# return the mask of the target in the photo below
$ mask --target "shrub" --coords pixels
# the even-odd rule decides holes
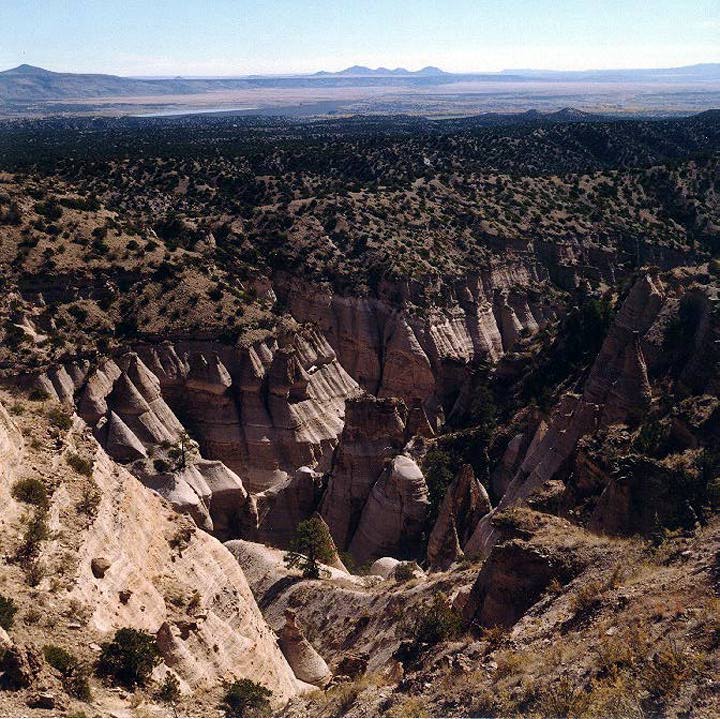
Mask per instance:
[[[12,598],[7,597],[3,595],[0,595],[0,625],[3,629],[8,630],[12,627],[17,608]]]
[[[429,492],[430,506],[428,522],[429,527],[433,524],[438,515],[440,507],[446,491],[453,479],[459,468],[459,462],[446,451],[438,448],[433,448],[426,453],[423,462],[423,468]]]
[[[401,583],[407,582],[414,578],[415,574],[414,567],[412,562],[403,562],[396,567],[394,573],[394,578],[396,582]]]
[[[264,686],[249,679],[240,679],[227,686],[222,705],[227,717],[256,717],[268,715],[270,708],[270,699],[272,692]]]
[[[420,610],[415,619],[413,632],[418,643],[433,645],[456,638],[460,635],[464,627],[462,618],[458,612],[450,606],[445,596],[437,592],[429,605]]]
[[[73,654],[55,645],[45,645],[43,651],[46,661],[62,675],[62,684],[66,691],[77,698],[86,701],[91,698],[87,669]]]
[[[584,614],[589,612],[599,606],[602,598],[602,593],[605,587],[600,580],[589,580],[581,585],[571,599],[571,608],[575,614]]]
[[[46,567],[43,563],[37,560],[29,561],[24,563],[25,580],[30,587],[37,587],[45,576],[47,572]]]
[[[153,466],[156,472],[161,473],[166,473],[172,470],[172,465],[166,460],[161,458],[153,459]]]
[[[173,674],[168,673],[163,681],[160,685],[155,693],[155,698],[159,701],[172,705],[176,703],[180,697],[180,687],[178,679]]]
[[[305,578],[318,579],[320,575],[320,563],[328,563],[333,560],[334,546],[326,524],[319,517],[313,517],[298,524],[295,538],[292,543],[290,549],[284,556],[285,564],[290,568],[299,568]]]
[[[76,506],[78,512],[92,518],[96,515],[99,504],[101,500],[101,496],[94,482],[83,488],[83,491],[80,499]]]
[[[56,406],[51,408],[47,411],[47,418],[59,429],[65,431],[69,430],[72,426],[72,417],[64,410],[60,407]]]
[[[495,680],[512,676],[520,672],[527,662],[526,656],[520,652],[510,650],[496,654],[495,659],[497,666],[495,673]]]
[[[113,641],[103,644],[97,667],[98,674],[129,688],[145,685],[153,669],[160,661],[160,653],[155,638],[146,632],[129,628],[123,628],[116,631]]]
[[[11,491],[14,498],[19,501],[36,506],[46,508],[49,503],[47,491],[43,482],[36,478],[25,478],[14,483]]]
[[[47,662],[54,668],[62,674],[69,673],[77,664],[77,659],[68,651],[56,645],[45,645],[43,648],[43,653]]]
[[[49,399],[49,395],[47,391],[41,388],[33,388],[29,394],[29,399],[32,401],[44,401]]]
[[[542,694],[538,703],[538,707],[542,716],[557,717],[565,717],[583,715],[589,707],[589,695],[568,676],[563,676],[559,681],[552,685]]]
[[[83,457],[75,453],[71,452],[66,455],[65,459],[68,465],[78,473],[85,476],[89,477],[92,475],[93,461]]]
[[[61,218],[63,213],[62,207],[54,200],[51,199],[45,202],[39,202],[34,205],[35,212],[50,221],[55,221]]]
[[[49,528],[47,524],[47,509],[44,507],[38,507],[30,517],[24,533],[22,542],[18,550],[17,555],[21,562],[28,563],[37,555],[40,543],[49,537]]]

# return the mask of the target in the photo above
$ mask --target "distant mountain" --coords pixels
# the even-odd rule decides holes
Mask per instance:
[[[57,73],[29,65],[25,64],[0,73],[0,100],[13,103],[33,102],[74,98],[84,98],[119,95],[157,94],[157,89],[152,82],[118,77],[110,75],[94,74]]]
[[[337,72],[332,72],[322,71],[314,74],[315,76],[330,77],[345,77],[349,76],[362,77],[384,77],[397,76],[401,77],[424,76],[438,76],[451,74],[443,71],[439,68],[432,66],[427,66],[417,71],[410,71],[404,68],[400,67],[393,69],[382,67],[373,69],[366,66],[354,65]]]
[[[435,66],[427,66],[414,72],[401,67],[394,68],[354,65],[338,72],[318,72],[313,75],[281,76],[257,76],[214,78],[183,77],[165,78],[137,77],[133,78],[102,74],[59,73],[25,64],[0,73],[0,113],[23,112],[45,103],[84,100],[91,106],[93,99],[148,96],[187,95],[217,91],[233,91],[250,88],[268,88],[399,87],[425,88],[460,81],[502,83],[544,82],[549,83],[572,82],[592,84],[596,82],[627,83],[636,82],[666,84],[720,83],[720,62],[677,68],[655,69],[578,71],[507,70],[495,73],[448,73]]]
[[[591,70],[565,71],[526,69],[517,69],[503,70],[499,74],[503,76],[509,76],[544,81],[626,82],[696,82],[720,81],[720,63],[705,63],[695,65],[671,68]]]

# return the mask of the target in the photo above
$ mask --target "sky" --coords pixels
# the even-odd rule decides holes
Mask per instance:
[[[94,72],[143,76],[280,74],[338,70],[353,64],[414,69],[433,64],[449,72],[492,71],[515,68],[574,69],[665,67],[720,61],[720,0],[413,0],[103,0],[0,0],[0,71],[24,63],[67,72]]]

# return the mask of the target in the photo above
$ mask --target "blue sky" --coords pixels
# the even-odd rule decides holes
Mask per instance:
[[[443,0],[163,0],[0,0],[0,70],[26,63],[60,71],[97,72],[136,75],[227,75],[337,70],[351,64],[404,66],[414,70],[429,63],[451,71],[491,71],[509,68],[576,69],[616,67],[665,67],[720,60],[720,0],[596,0]]]

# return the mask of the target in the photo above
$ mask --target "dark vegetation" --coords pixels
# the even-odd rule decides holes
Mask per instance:
[[[36,323],[46,338],[38,343],[48,360],[110,351],[137,340],[208,336],[230,344],[274,330],[286,307],[282,287],[292,275],[329,286],[341,294],[372,295],[420,314],[451,299],[455,282],[481,274],[509,246],[553,273],[556,247],[570,245],[610,252],[619,279],[650,262],[669,267],[684,257],[714,253],[720,214],[717,185],[720,115],[710,112],[680,120],[546,123],[539,119],[490,127],[475,119],[431,121],[418,118],[368,117],[308,123],[272,118],[81,119],[20,120],[0,126],[0,168],[18,173],[0,185],[0,219],[13,234],[2,259],[3,285],[18,287],[25,298],[41,290],[46,304]],[[9,316],[4,320],[0,366],[36,368],[42,362],[25,329]],[[546,369],[539,366],[536,378],[528,380],[525,396],[543,405],[551,400],[543,384]],[[593,338],[592,317],[581,314],[578,333],[568,327],[566,343]],[[552,277],[546,288],[558,304],[568,300],[562,278]],[[272,277],[279,301],[265,300],[254,281]],[[583,363],[582,348],[569,346],[568,363]],[[455,416],[453,430],[472,427],[472,418]],[[77,287],[73,301],[64,296],[66,287]],[[549,362],[556,376],[569,368]],[[60,427],[69,421],[52,409]]]
[[[0,594],[0,625],[3,629],[8,630],[12,627],[17,608],[13,599]]]
[[[129,688],[145,685],[149,679],[153,669],[161,660],[161,655],[154,636],[143,631],[130,628],[118,629],[112,641],[102,645],[102,649],[97,665],[98,674],[109,679],[113,682]]]
[[[253,717],[268,716],[270,711],[270,699],[273,693],[264,686],[249,679],[242,679],[231,683],[227,686],[222,705],[227,717]]]
[[[289,551],[284,556],[285,564],[290,568],[296,568],[300,570],[304,578],[313,579],[320,579],[321,571],[320,563],[328,564],[334,557],[334,546],[326,524],[318,517],[311,517],[310,519],[303,521],[298,524],[295,537],[291,544]]]
[[[530,360],[518,398],[521,404],[535,403],[544,411],[548,411],[557,399],[559,388],[567,388],[567,381],[578,383],[586,376],[581,370],[587,370],[597,355],[609,329],[614,315],[614,306],[609,296],[599,299],[582,297],[578,304],[572,307],[563,319],[555,337],[547,344]]]
[[[415,609],[405,622],[403,627],[405,634],[410,638],[401,644],[395,655],[401,662],[413,662],[418,660],[423,651],[440,643],[456,639],[465,632],[465,623],[461,616],[450,604],[447,597],[440,593],[435,593],[429,603]]]
[[[83,701],[88,701],[91,697],[89,682],[89,669],[83,664],[70,652],[56,645],[45,645],[42,650],[47,662],[60,673],[65,690],[71,695]]]

